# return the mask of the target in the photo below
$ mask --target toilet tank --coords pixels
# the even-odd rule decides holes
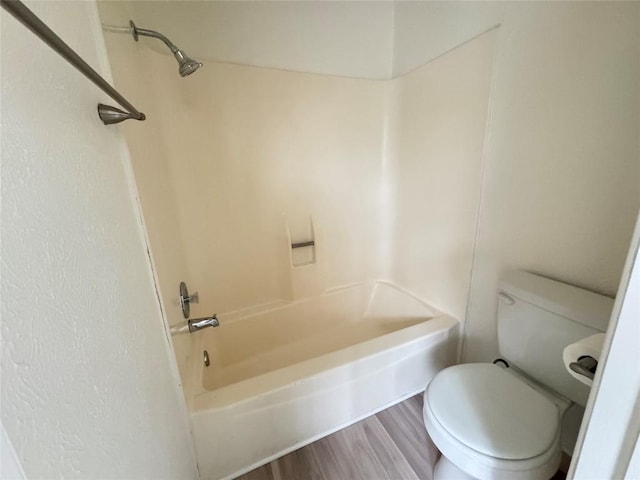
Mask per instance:
[[[501,356],[531,377],[565,397],[585,407],[590,388],[571,376],[564,366],[562,355],[565,346],[589,336],[606,331],[613,304],[613,299],[573,286],[521,271],[516,271],[503,276],[499,284],[498,301],[498,342]]]

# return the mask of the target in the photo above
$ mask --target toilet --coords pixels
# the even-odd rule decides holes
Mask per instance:
[[[561,457],[561,427],[563,415],[573,402],[585,407],[590,388],[571,376],[564,364],[562,354],[566,346],[587,337],[606,330],[613,303],[610,298],[526,272],[518,271],[504,275],[499,284],[497,318],[499,348],[502,359],[492,364],[477,363],[456,365],[440,371],[425,389],[423,417],[427,431],[442,455],[434,469],[434,480],[549,480],[558,469]]]

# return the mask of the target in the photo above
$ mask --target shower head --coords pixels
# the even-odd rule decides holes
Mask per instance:
[[[182,77],[186,77],[194,72],[199,68],[203,66],[203,64],[197,61],[192,59],[185,54],[182,50],[177,49],[174,53],[174,57],[175,57],[179,64],[179,72]]]
[[[179,66],[179,73],[183,78],[195,72],[199,68],[203,66],[203,64],[189,57],[166,37],[162,34],[156,31],[138,28],[133,21],[129,22],[131,32],[136,42],[140,35],[156,38],[162,40],[169,48],[178,62]]]

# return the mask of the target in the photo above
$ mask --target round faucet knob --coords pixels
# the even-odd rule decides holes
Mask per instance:
[[[183,314],[184,318],[188,319],[190,315],[190,303],[199,303],[199,295],[197,291],[190,296],[185,282],[181,282],[179,292],[180,292],[179,299],[180,304]]]

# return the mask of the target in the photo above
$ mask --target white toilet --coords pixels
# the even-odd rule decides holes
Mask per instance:
[[[443,455],[435,466],[434,480],[549,480],[559,468],[561,454],[561,418],[572,402],[585,406],[590,388],[572,377],[565,367],[562,356],[563,350],[569,344],[606,330],[613,303],[612,299],[575,287],[524,272],[512,272],[500,281],[498,296],[498,336],[500,353],[512,368],[491,364],[463,364],[450,367],[438,373],[426,389],[424,396],[424,420],[429,435]]]

